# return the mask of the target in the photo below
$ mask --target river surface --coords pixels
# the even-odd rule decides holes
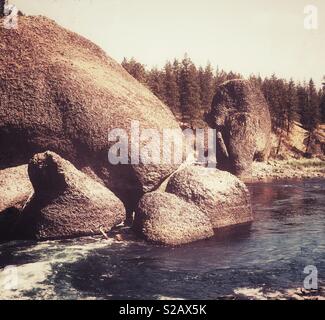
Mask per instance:
[[[311,181],[259,183],[249,185],[254,209],[255,220],[251,225],[219,232],[214,238],[181,247],[171,248],[156,246],[133,240],[129,241],[104,240],[100,238],[88,238],[60,241],[53,241],[37,243],[24,241],[0,243],[0,298],[9,299],[208,299],[240,297],[244,294],[280,292],[284,294],[289,290],[302,287],[305,276],[304,267],[314,265],[318,271],[318,284],[323,287],[325,279],[325,180],[309,180]]]

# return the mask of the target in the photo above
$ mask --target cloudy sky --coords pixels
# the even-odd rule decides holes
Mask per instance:
[[[181,58],[186,51],[195,63],[205,65],[209,59],[213,66],[242,73],[246,76],[253,73],[265,76],[275,73],[282,77],[303,81],[313,77],[318,85],[325,74],[325,0],[168,0],[17,0],[9,0],[26,14],[40,14],[48,16],[67,28],[85,36],[101,46],[111,56],[120,62],[125,57],[133,57],[148,66],[162,66],[167,59]],[[308,30],[304,29],[304,7],[311,4],[318,8],[318,30]]]

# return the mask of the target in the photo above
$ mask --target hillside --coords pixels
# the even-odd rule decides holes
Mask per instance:
[[[282,160],[297,159],[305,157],[317,157],[322,159],[324,158],[325,144],[325,124],[319,125],[313,136],[309,146],[307,154],[306,154],[309,136],[308,132],[302,128],[301,124],[300,124],[295,121],[289,134],[285,132],[278,131],[276,135],[273,132],[272,143],[272,148],[271,159],[278,159]],[[280,148],[279,146],[279,142],[281,138]]]

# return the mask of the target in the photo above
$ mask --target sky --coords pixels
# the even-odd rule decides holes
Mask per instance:
[[[56,21],[61,25],[84,36],[99,45],[112,57],[120,62],[125,57],[129,58],[133,57],[148,67],[163,66],[167,60],[183,57],[186,52],[197,65],[205,65],[209,61],[213,67],[241,73],[246,77],[253,73],[268,77],[274,73],[280,77],[302,81],[312,77],[319,86],[325,73],[325,0],[169,0],[9,0],[25,14],[44,15]],[[307,16],[304,12],[305,5],[314,5],[317,9],[317,29],[308,30],[304,26],[304,20]]]

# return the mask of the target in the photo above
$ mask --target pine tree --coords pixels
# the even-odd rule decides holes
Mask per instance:
[[[263,93],[269,105],[272,121],[272,126],[274,131],[277,132],[277,130],[285,128],[286,120],[284,105],[283,99],[284,89],[283,81],[279,79],[273,74],[270,79],[266,78],[263,83],[262,88]]]
[[[175,72],[175,67],[169,62],[167,62],[164,68],[164,78],[165,98],[165,102],[170,108],[174,114],[174,115],[179,117],[180,113],[180,101],[179,96],[178,79],[178,75],[176,70]]]
[[[199,91],[200,89],[198,83],[197,69],[190,59],[186,54],[182,61],[180,73],[180,99],[181,109],[183,117],[183,122],[190,122],[191,126],[193,126],[195,122],[200,116],[199,112],[200,98]]]
[[[319,104],[319,99],[314,83],[312,79],[310,79],[308,86],[308,99],[307,103],[302,120],[302,122],[307,131],[311,131],[315,130],[317,126],[320,121]]]
[[[243,77],[239,74],[235,73],[231,71],[227,74],[226,79],[227,80],[241,79]]]
[[[303,126],[307,131],[307,138],[306,153],[309,153],[309,148],[313,138],[314,132],[317,126],[320,121],[320,116],[319,107],[320,103],[319,99],[314,83],[312,79],[310,79],[309,83],[306,89],[306,98],[305,104],[302,108],[301,113],[301,121]]]
[[[261,89],[263,84],[263,81],[260,75],[256,76],[253,73],[251,76],[250,74],[249,80],[253,83],[254,83],[255,86]]]
[[[145,68],[145,66],[138,62],[133,58],[129,59],[131,60],[129,62],[125,57],[122,62],[122,67],[131,75],[136,79],[143,84],[146,84],[147,82],[147,76]]]
[[[218,86],[225,82],[227,79],[227,74],[224,70],[220,70],[217,66],[217,69],[215,74],[214,85],[216,91],[218,87]]]
[[[320,105],[321,121],[323,123],[325,123],[325,78],[324,76],[323,81],[324,81],[322,85],[323,85],[322,90],[321,88],[320,99]]]
[[[165,101],[165,86],[164,88],[165,83],[164,78],[164,74],[157,69],[158,68],[154,68],[148,73],[147,78],[147,85],[152,92],[162,101]]]
[[[287,128],[287,133],[289,134],[291,127],[294,122],[294,121],[299,120],[298,113],[298,101],[297,92],[294,81],[291,79],[287,86],[286,94],[285,95],[286,99],[286,103],[285,110],[286,108]]]
[[[208,63],[204,70],[200,66],[198,73],[198,78],[200,89],[200,102],[202,109],[202,113],[210,107],[214,92],[213,85],[214,85],[213,70],[210,63]]]
[[[322,90],[320,102],[320,106],[321,120],[322,123],[325,123],[325,88],[322,89]]]
[[[302,86],[300,83],[297,87],[297,91],[298,107],[298,111],[300,119],[301,124],[304,125],[305,110],[307,109],[308,101],[308,97],[307,86],[305,82]]]

